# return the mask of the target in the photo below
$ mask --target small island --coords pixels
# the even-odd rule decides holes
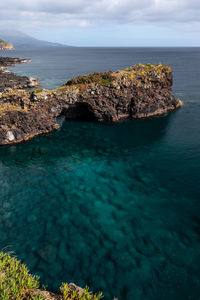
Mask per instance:
[[[0,40],[0,50],[14,50],[14,46],[12,44],[1,39]]]
[[[165,65],[139,64],[125,69],[114,72],[95,73],[77,77],[68,81],[66,84],[54,90],[41,89],[32,91],[23,90],[16,88],[3,91],[0,95],[0,145],[13,144],[29,140],[40,134],[48,133],[52,131],[60,128],[58,118],[89,120],[107,123],[117,122],[122,119],[129,118],[129,119],[144,118],[161,115],[181,107],[183,104],[181,100],[175,98],[172,93],[172,71],[170,67]]]

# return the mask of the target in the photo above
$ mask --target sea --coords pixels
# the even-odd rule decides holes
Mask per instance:
[[[167,64],[173,69],[173,94],[184,102],[184,107],[163,116],[137,120],[124,120],[116,124],[108,125],[84,121],[65,121],[60,130],[46,135],[39,136],[32,140],[18,145],[0,147],[0,250],[12,253],[29,267],[32,273],[40,276],[41,285],[46,285],[50,291],[57,291],[62,282],[73,282],[82,287],[89,286],[93,292],[103,291],[105,300],[113,300],[115,296],[119,300],[200,300],[200,48],[66,48],[2,51],[1,56],[9,56],[32,59],[32,63],[22,64],[10,69],[18,74],[38,78],[41,88],[53,89],[63,84],[75,76],[100,71],[119,70],[138,63]]]

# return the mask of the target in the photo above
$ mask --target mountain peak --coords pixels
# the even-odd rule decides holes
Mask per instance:
[[[7,40],[13,44],[16,50],[17,49],[29,49],[53,47],[68,47],[65,45],[59,44],[41,40],[35,38],[29,35],[17,30],[4,29],[0,29],[0,38],[7,41]]]

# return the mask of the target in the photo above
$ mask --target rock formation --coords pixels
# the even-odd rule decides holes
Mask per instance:
[[[144,118],[163,114],[176,109],[183,105],[181,101],[172,95],[172,71],[169,66],[160,65],[154,66],[150,64],[143,65],[139,64],[126,69],[115,72],[96,73],[75,78],[67,82],[66,84],[55,90],[37,90],[30,92],[22,90],[18,90],[2,93],[0,97],[0,145],[18,143],[32,138],[37,135],[50,132],[60,127],[57,121],[59,117],[63,116],[67,119],[77,119],[90,120],[102,122],[116,122],[122,119],[127,118],[133,119],[138,118]]]
[[[29,59],[23,59],[8,57],[0,57],[0,92],[2,92],[11,89],[9,88],[16,89],[20,89],[38,87],[39,85],[35,78],[29,78],[26,76],[22,76],[16,75],[12,72],[6,69],[10,66],[14,66],[18,63],[26,63],[32,61]]]
[[[0,66],[8,67],[9,66],[13,66],[17,64],[18,63],[26,63],[31,62],[31,59],[23,59],[11,57],[0,57]]]
[[[14,46],[12,44],[0,39],[0,50],[13,50],[14,48]]]

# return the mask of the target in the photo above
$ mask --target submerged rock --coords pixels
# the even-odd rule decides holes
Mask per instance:
[[[169,111],[177,109],[183,105],[181,101],[172,95],[172,71],[169,66],[159,65],[155,66],[150,64],[145,65],[139,64],[126,69],[115,72],[96,73],[75,78],[67,82],[66,84],[55,90],[37,90],[30,92],[22,91],[18,90],[2,93],[0,97],[0,144],[10,144],[28,140],[39,134],[50,132],[61,127],[56,121],[61,117],[68,119],[77,119],[90,120],[102,122],[116,122],[125,118],[144,118],[152,116],[164,114]],[[13,139],[7,136],[7,131],[12,131],[13,136],[18,138]]]

